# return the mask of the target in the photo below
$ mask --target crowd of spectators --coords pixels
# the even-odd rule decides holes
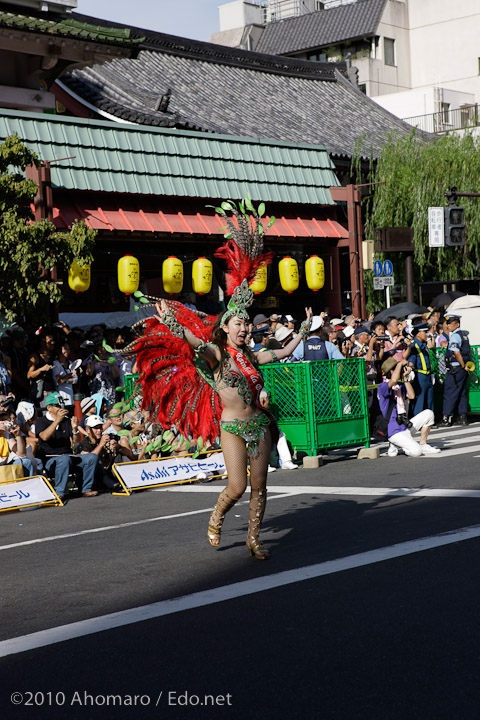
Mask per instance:
[[[25,477],[44,472],[54,481],[57,494],[62,497],[67,496],[70,479],[84,497],[95,497],[99,492],[120,489],[111,468],[115,462],[143,459],[150,437],[148,430],[150,423],[139,410],[129,408],[131,414],[125,413],[123,379],[132,372],[132,362],[119,353],[132,338],[130,328],[107,329],[104,325],[95,325],[86,331],[59,322],[50,327],[40,328],[35,332],[28,327],[17,326],[2,334],[0,356],[0,465],[22,464]]]
[[[22,464],[25,476],[44,472],[50,475],[59,496],[66,497],[72,473],[76,475],[78,490],[85,497],[93,497],[99,493],[120,489],[111,467],[121,462],[161,457],[157,440],[167,430],[175,432],[175,428],[163,428],[151,421],[148,412],[140,409],[140,396],[127,405],[124,401],[124,377],[136,371],[128,357],[118,353],[132,340],[130,328],[107,329],[104,325],[95,325],[86,331],[59,323],[35,331],[28,327],[14,327],[2,335],[0,343],[0,464]],[[384,322],[362,320],[351,315],[331,319],[325,311],[314,316],[309,335],[283,363],[328,359],[363,358],[365,362],[371,428],[380,414],[387,415],[392,403],[392,393],[396,395],[397,408],[387,418],[391,429],[397,418],[404,419],[403,431],[412,428],[408,415],[425,419],[428,410],[428,429],[433,425],[433,384],[428,381],[422,348],[447,347],[449,340],[448,324],[438,311],[432,311],[426,316],[410,316],[402,320],[389,316]],[[283,316],[257,314],[251,323],[248,343],[256,352],[284,347],[298,330],[300,324],[290,313]],[[296,469],[283,432],[276,452],[272,453],[270,471],[279,465],[285,469]],[[399,435],[389,447],[389,455],[412,446],[409,439],[402,443]],[[429,433],[424,429],[422,439],[424,444]],[[177,444],[176,453],[182,452],[181,444]],[[425,452],[435,452],[428,445]],[[411,454],[419,454],[418,448]]]
[[[388,455],[395,456],[401,448],[410,457],[441,452],[426,442],[434,421],[434,381],[429,352],[435,348],[447,348],[455,328],[439,309],[433,308],[423,315],[413,314],[403,318],[387,316],[384,321],[375,320],[374,314],[363,320],[352,315],[330,318],[325,311],[314,316],[308,338],[297,346],[291,356],[281,361],[286,363],[332,359],[364,358],[368,389],[368,404],[371,429],[381,415],[388,419],[385,439],[389,441]],[[285,316],[257,314],[250,327],[250,346],[256,351],[274,350],[287,344],[298,330],[299,324],[291,314]],[[458,400],[460,393],[455,392],[449,411],[452,414],[456,400],[460,424],[466,424],[466,414]],[[449,370],[441,356],[438,371],[449,379]],[[443,425],[452,424],[452,418],[444,409]],[[420,431],[420,442],[415,441],[413,435],[416,431]],[[454,365],[464,361],[453,359]]]

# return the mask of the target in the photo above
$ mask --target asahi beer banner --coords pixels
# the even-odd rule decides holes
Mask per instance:
[[[174,457],[163,459],[118,464],[114,465],[114,470],[126,487],[130,489],[138,489],[155,485],[166,485],[171,483],[186,482],[190,481],[215,475],[222,475],[226,473],[224,457],[222,452],[214,452],[209,457],[193,459],[191,455]]]
[[[28,478],[22,479],[12,482],[0,483],[0,511],[48,503],[62,504],[58,497],[53,490],[44,476],[33,476]]]

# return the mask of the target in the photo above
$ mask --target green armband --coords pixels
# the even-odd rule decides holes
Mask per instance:
[[[202,341],[198,346],[194,348],[194,352],[197,354],[200,354],[204,352],[210,343],[209,343]]]
[[[304,338],[307,337],[310,331],[312,320],[307,320],[303,321],[300,327],[299,332]]]

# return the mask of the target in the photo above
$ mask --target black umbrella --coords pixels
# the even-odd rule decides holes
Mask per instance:
[[[375,316],[373,322],[378,321],[384,322],[389,317],[394,317],[399,319],[415,313],[420,314],[427,312],[427,308],[412,302],[404,302],[383,310]]]
[[[466,293],[459,291],[451,291],[446,293],[442,293],[436,296],[431,302],[431,307],[442,307],[450,305],[454,300],[458,298],[466,295]]]

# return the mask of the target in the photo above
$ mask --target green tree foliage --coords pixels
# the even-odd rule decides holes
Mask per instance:
[[[459,198],[458,204],[465,208],[466,232],[466,242],[462,248],[428,248],[428,206],[447,206],[445,192],[454,185],[460,192],[480,192],[480,139],[468,133],[462,135],[448,134],[429,142],[418,137],[415,130],[408,136],[390,135],[375,165],[371,163],[370,182],[384,183],[376,185],[366,203],[366,238],[373,238],[375,228],[388,227],[412,227],[414,234],[414,264],[416,281],[428,281],[470,279],[478,274],[478,263],[480,255],[480,198]],[[394,264],[396,282],[402,282],[404,277],[404,254],[388,255]],[[380,300],[383,294],[375,293],[375,299]],[[367,284],[371,287],[371,278],[367,278]]]
[[[86,227],[85,223],[76,221],[69,232],[58,232],[53,224],[45,219],[34,223],[30,206],[37,192],[37,185],[31,180],[26,180],[24,172],[28,165],[40,165],[37,156],[23,144],[16,135],[7,138],[0,148],[0,312],[9,321],[13,321],[17,315],[28,314],[42,315],[40,308],[47,306],[45,301],[59,302],[61,298],[61,287],[50,278],[50,272],[55,266],[59,272],[66,272],[75,258],[80,265],[92,262],[96,232]],[[42,267],[46,272],[42,278]]]

